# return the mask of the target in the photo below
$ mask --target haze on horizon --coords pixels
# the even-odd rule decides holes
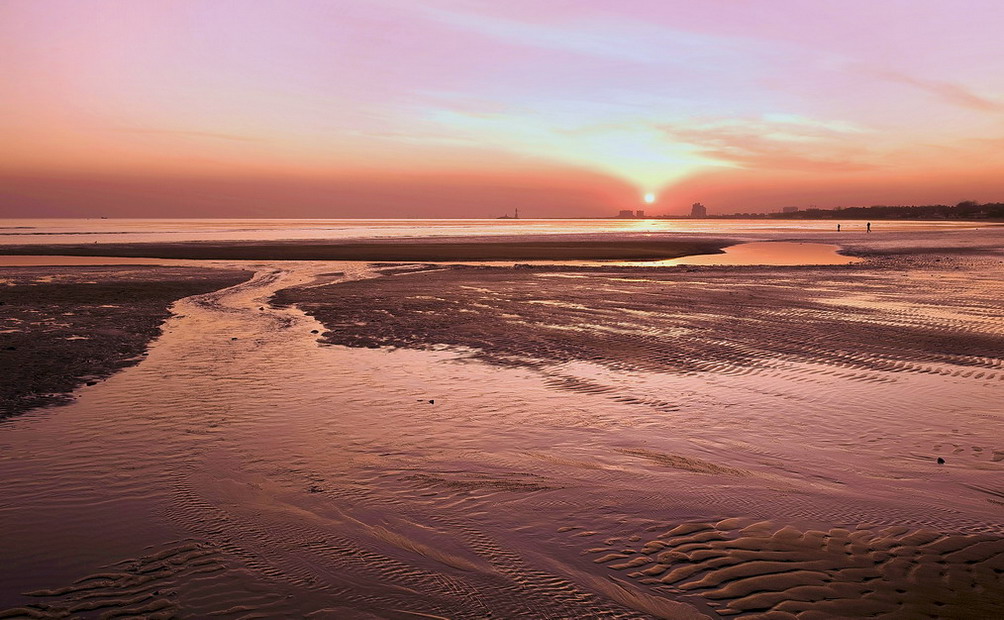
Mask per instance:
[[[616,7],[605,1],[326,0],[258,1],[5,0],[0,7],[0,217],[68,216],[185,217],[494,217],[518,208],[527,217],[606,216],[622,208],[645,208],[651,213],[684,213],[691,202],[702,201],[712,213],[776,209],[785,205],[926,204],[1004,200],[1004,6],[995,0],[762,2],[641,0]],[[659,197],[653,206],[641,202],[649,191]]]

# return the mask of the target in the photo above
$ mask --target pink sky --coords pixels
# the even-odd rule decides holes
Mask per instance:
[[[994,1],[768,1],[474,1],[452,0],[266,1],[4,0],[0,13],[0,217],[71,216],[494,217],[518,207],[523,215],[543,217],[609,215],[623,208],[644,208],[651,213],[683,213],[698,199],[715,212],[776,210],[782,206],[945,203],[1004,200],[1004,3]],[[654,206],[640,204],[648,191],[659,196]]]

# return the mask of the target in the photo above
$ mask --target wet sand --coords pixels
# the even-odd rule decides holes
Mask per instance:
[[[173,259],[272,260],[408,261],[525,260],[657,260],[700,254],[715,253],[735,242],[707,236],[688,238],[666,236],[658,241],[635,237],[617,241],[604,240],[596,236],[580,235],[573,239],[568,234],[564,238],[544,237],[514,240],[476,240],[461,237],[445,241],[423,239],[401,240],[372,240],[360,243],[299,241],[269,243],[261,242],[207,242],[47,245],[20,245],[0,246],[0,255],[42,255],[139,257]]]
[[[856,264],[794,267],[520,267],[279,263],[261,266],[252,282],[180,301],[144,361],[80,392],[74,403],[14,418],[0,428],[0,529],[11,536],[0,571],[0,607],[24,616],[127,614],[163,617],[508,617],[819,618],[842,617],[993,617],[1004,603],[1004,453],[1001,402],[1004,389],[1004,262],[996,232],[970,231],[937,236],[915,233],[829,238],[868,260]]]
[[[485,267],[440,269],[325,287],[282,291],[273,299],[280,304],[294,304],[320,319],[330,330],[324,335],[331,344],[370,347],[430,347],[442,344],[470,349],[475,358],[495,363],[538,366],[582,360],[615,368],[660,372],[735,372],[739,369],[770,367],[779,361],[834,364],[855,370],[921,371],[926,364],[949,363],[964,367],[998,371],[997,357],[1004,348],[1004,326],[995,325],[1004,312],[999,281],[1000,259],[946,259],[917,257],[928,263],[924,270],[893,259],[881,264],[814,267],[707,267],[653,271],[642,268],[590,267],[577,269],[536,266],[515,269]]]
[[[138,363],[148,343],[160,333],[160,324],[170,315],[169,306],[178,299],[230,286],[250,277],[251,273],[216,269],[129,267],[62,267],[57,270],[41,267],[0,267],[0,383],[0,419],[37,407],[67,402],[76,387],[101,381],[124,367]]]
[[[666,270],[529,266],[520,270],[460,267],[388,276],[379,280],[281,291],[272,299],[279,304],[295,304],[324,323],[327,343],[354,347],[464,350],[467,358],[502,366],[531,368],[553,389],[597,395],[644,409],[680,433],[663,449],[654,436],[614,450],[654,466],[718,479],[689,483],[720,491],[739,483],[750,488],[732,491],[734,501],[748,502],[751,488],[762,496],[821,495],[795,511],[782,500],[756,518],[685,522],[657,535],[658,526],[645,527],[586,551],[618,575],[677,592],[696,592],[719,613],[771,612],[771,617],[856,617],[877,614],[990,617],[1004,604],[1001,472],[1004,450],[998,439],[1004,417],[990,394],[1002,394],[1004,337],[1004,256],[986,250],[986,239],[946,254],[883,239],[879,248],[862,243],[858,253],[873,256],[869,262],[843,266],[763,267],[696,267]],[[901,521],[878,515],[913,504],[905,495],[925,493],[929,502]],[[956,475],[946,484],[939,479],[938,458],[946,459]],[[778,468],[803,479],[797,484],[775,477]],[[875,503],[872,509],[847,509],[851,502]],[[934,525],[946,509],[959,515]]]

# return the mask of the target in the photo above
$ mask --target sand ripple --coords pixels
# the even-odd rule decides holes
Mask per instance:
[[[756,613],[766,618],[899,617],[994,617],[1004,605],[1004,537],[985,535],[955,535],[899,526],[885,528],[863,525],[855,529],[833,528],[822,530],[803,529],[770,521],[755,522],[748,519],[728,519],[717,522],[688,522],[670,528],[653,538],[639,541],[638,546],[612,554],[606,546],[586,551],[597,556],[595,562],[656,589],[698,594],[721,615]]]

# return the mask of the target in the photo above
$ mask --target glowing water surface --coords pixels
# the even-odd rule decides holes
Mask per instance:
[[[383,219],[379,220],[352,219],[310,220],[265,219],[12,219],[0,220],[0,245],[75,243],[104,243],[269,240],[338,240],[384,238],[426,238],[466,236],[491,237],[609,233],[712,233],[726,235],[775,232],[833,232],[836,225],[831,221],[787,220],[589,219],[559,220],[542,219],[498,220],[454,219],[434,220]],[[957,230],[988,226],[977,222],[885,221],[873,225],[873,234],[896,231]],[[865,221],[846,221],[841,224],[846,235],[865,231]]]
[[[863,261],[863,259],[838,254],[839,246],[830,244],[787,242],[752,242],[726,247],[723,254],[712,254],[683,257],[659,262],[660,265],[729,265],[733,266],[752,265],[786,266],[805,265],[831,265],[850,264]]]
[[[30,255],[0,255],[0,266],[10,267],[23,266],[33,267],[38,266],[83,266],[106,265],[112,266],[120,265],[179,266],[211,266],[219,263],[219,261],[178,259],[91,256]]]

